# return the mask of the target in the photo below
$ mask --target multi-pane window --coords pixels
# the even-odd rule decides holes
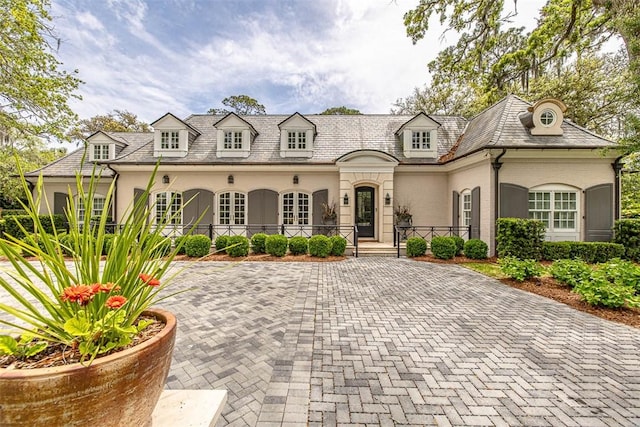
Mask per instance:
[[[308,225],[310,222],[310,199],[309,194],[292,192],[293,193],[287,193],[283,195],[282,217],[283,223],[287,225]]]
[[[412,131],[412,149],[421,150],[427,150],[431,148],[431,136],[430,131]]]
[[[554,124],[555,120],[555,113],[550,110],[546,110],[541,113],[540,119],[541,123],[545,126],[550,126]]]
[[[179,149],[179,131],[161,131],[161,149],[173,149],[171,150]]]
[[[301,150],[305,150],[307,148],[306,137],[306,131],[288,131],[288,149],[293,150],[297,149]]]
[[[471,225],[471,212],[472,208],[471,193],[462,193],[462,213],[461,217],[463,226],[467,226]]]
[[[244,225],[246,222],[246,197],[244,193],[230,192],[220,194],[219,199],[219,207],[218,211],[219,215],[219,223],[222,225]]]
[[[83,222],[87,219],[89,220],[95,217],[101,216],[105,208],[106,204],[106,199],[102,196],[98,196],[94,195],[91,204],[91,208],[88,212],[84,204],[84,199],[78,196],[76,206],[78,217],[78,222]]]
[[[93,159],[96,160],[108,160],[109,158],[109,144],[94,144],[93,147]]]
[[[175,192],[164,192],[156,194],[156,202],[155,206],[156,216],[156,222],[160,223],[164,221],[169,224],[181,224],[182,220],[180,213],[182,206],[182,194]]]
[[[224,149],[235,149],[239,150],[243,148],[243,142],[242,131],[225,131],[224,136]]]
[[[576,192],[564,191],[533,191],[529,193],[529,218],[534,219],[541,220],[545,225],[548,230],[575,230],[577,219],[577,196]]]

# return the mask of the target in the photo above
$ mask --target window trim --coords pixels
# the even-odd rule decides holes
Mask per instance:
[[[154,199],[153,197],[154,205],[153,220],[155,224],[159,223],[165,216],[168,208],[170,207],[172,211],[169,215],[170,218],[172,216],[179,211],[180,215],[167,222],[167,225],[178,225],[182,224],[183,220],[182,216],[183,214],[182,210],[183,206],[183,197],[182,192],[174,191],[161,191],[154,193]],[[159,196],[165,195],[165,200],[163,204],[166,203],[165,209],[161,214],[158,209],[161,205],[159,202]],[[179,205],[175,206],[175,201],[179,201]]]
[[[180,149],[180,131],[171,129],[172,130],[160,130],[160,150],[175,151]]]
[[[112,144],[106,143],[93,143],[91,151],[91,161],[110,160],[111,158],[111,148]],[[104,156],[106,153],[106,157]],[[98,154],[98,156],[95,155]]]
[[[90,221],[93,216],[100,216],[105,208],[106,204],[106,196],[99,194],[93,194],[92,204],[91,209],[91,215],[88,217]],[[84,199],[89,195],[85,193],[83,197],[75,196],[75,202],[76,214],[78,219],[78,223],[81,224],[85,222],[87,209],[84,206]],[[102,200],[102,207],[97,211],[95,205],[96,200]]]
[[[460,226],[464,226],[467,227],[471,225],[472,211],[472,195],[471,190],[465,188],[460,194],[460,201],[459,205],[460,213]],[[468,209],[466,209],[467,201],[468,197]]]
[[[243,226],[247,225],[248,209],[248,197],[247,193],[239,191],[229,190],[220,192],[216,195],[217,213],[217,224],[224,226]],[[222,200],[226,195],[230,195],[228,206],[228,217],[226,217],[227,212],[226,205],[223,208]],[[225,217],[223,222],[223,213]],[[238,210],[239,206],[242,209]]]
[[[540,121],[541,125],[545,127],[550,128],[554,126],[557,120],[557,116],[556,114],[552,109],[546,108],[540,114]],[[550,117],[550,121],[546,121],[549,119]]]
[[[431,130],[421,130],[412,130],[411,141],[411,150],[422,151],[428,151],[432,149],[431,144]]]
[[[546,237],[553,240],[556,238],[573,237],[578,241],[581,233],[581,225],[580,221],[582,213],[581,198],[581,193],[580,189],[566,185],[543,185],[528,189],[528,203],[527,207],[528,213],[528,217],[532,219],[538,219],[532,212],[547,212],[549,218],[540,220],[546,221],[545,231]],[[547,193],[550,195],[548,201],[549,209],[532,209],[531,206],[532,201],[530,196],[534,193]],[[563,203],[556,198],[561,194],[573,194],[573,200],[565,201],[573,205],[574,209],[564,209],[555,207],[558,202]],[[573,218],[569,220],[573,222],[573,227],[569,228],[556,227],[556,221],[568,221],[562,215],[555,215],[558,213],[573,213]]]

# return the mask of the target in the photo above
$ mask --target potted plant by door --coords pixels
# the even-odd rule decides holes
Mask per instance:
[[[407,205],[400,205],[400,204],[395,207],[394,212],[395,217],[396,221],[396,225],[399,227],[410,227],[412,220],[412,215],[410,211],[410,207]]]
[[[335,201],[330,204],[326,203],[322,203],[322,216],[323,224],[328,225],[335,225],[337,221],[337,214]]]
[[[53,215],[39,215],[39,207],[46,199],[41,178],[37,183],[33,197],[23,177],[22,181],[28,201],[23,206],[34,228],[19,225],[23,238],[5,235],[0,241],[0,250],[6,259],[8,275],[0,275],[0,293],[6,293],[0,300],[0,334],[10,330],[13,335],[0,335],[0,426],[146,425],[164,387],[170,365],[176,330],[176,317],[169,312],[150,308],[153,304],[174,294],[163,292],[172,277],[166,277],[177,248],[167,253],[163,228],[177,216],[168,214],[152,224],[148,221],[149,211],[146,201],[154,182],[155,170],[142,197],[128,211],[116,235],[106,239],[107,210],[95,221],[80,221],[78,204],[90,211],[100,180],[95,169],[87,185],[79,175],[76,180],[76,188],[70,192],[66,212],[69,228],[66,234],[46,225],[53,222]],[[105,206],[110,206],[115,189],[112,183],[105,197]]]

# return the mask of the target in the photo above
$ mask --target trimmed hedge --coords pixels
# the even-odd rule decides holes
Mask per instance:
[[[332,247],[332,243],[329,237],[322,235],[313,235],[309,240],[309,251],[310,255],[318,257],[325,258],[331,253]]]
[[[303,255],[307,253],[308,247],[308,239],[303,236],[296,236],[290,238],[288,243],[289,251],[294,255]]]
[[[211,240],[208,236],[204,235],[193,235],[188,237],[185,243],[185,254],[190,257],[202,257],[207,255],[210,253],[211,245]]]
[[[251,243],[252,251],[257,254],[262,254],[266,253],[265,243],[267,236],[267,234],[263,233],[255,233],[251,238]]]
[[[454,257],[456,253],[456,242],[450,237],[441,237],[437,236],[432,238],[431,243],[431,251],[436,258],[445,259],[450,259]]]
[[[215,246],[216,252],[220,252],[225,250],[225,249],[228,244],[229,236],[225,235],[219,235],[215,240]]]
[[[563,259],[580,259],[588,263],[599,263],[606,262],[611,259],[624,257],[625,253],[625,249],[623,245],[617,243],[601,242],[584,242],[563,241],[559,242],[543,242],[543,259],[551,261]]]
[[[497,254],[499,258],[510,256],[522,259],[529,259],[540,260],[542,257],[542,247],[544,239],[545,229],[544,223],[538,220],[515,218],[499,218],[497,221]]]
[[[616,221],[614,227],[614,242],[624,245],[625,249],[625,258],[628,259],[640,262],[640,219],[622,219]]]
[[[406,253],[407,257],[414,257],[421,256],[425,255],[427,248],[427,244],[424,238],[418,237],[411,237],[407,239],[406,246]]]
[[[172,245],[171,238],[157,235],[159,236],[151,236],[145,241],[145,245],[150,246],[151,253],[153,256],[162,257],[166,256],[170,253]]]
[[[247,256],[249,252],[249,240],[247,237],[240,235],[236,235],[234,236],[230,236],[228,240],[226,245],[225,250],[228,255],[232,257],[238,257]]]
[[[467,258],[474,259],[486,259],[488,255],[488,245],[483,241],[479,239],[471,239],[464,243],[464,254]]]
[[[174,238],[174,244],[177,250],[175,254],[180,255],[185,254],[186,251],[185,246],[187,239],[191,236],[189,235],[181,235]]]
[[[5,216],[4,221],[3,232],[18,239],[22,239],[25,237],[25,233],[21,230],[20,225],[29,233],[33,232],[33,220],[27,215],[16,215],[12,216]],[[65,229],[65,216],[60,214],[54,215],[39,215],[39,219],[47,233],[54,234],[54,230],[61,230]]]
[[[346,250],[347,242],[346,238],[338,235],[330,236],[331,245],[332,243],[331,254],[333,256],[343,256]]]
[[[463,252],[465,243],[465,241],[462,237],[458,236],[451,236],[451,237],[454,241],[456,244],[456,256],[460,256]]]
[[[266,253],[273,256],[282,257],[287,253],[288,243],[288,239],[283,235],[274,234],[266,237],[265,243],[265,247]]]

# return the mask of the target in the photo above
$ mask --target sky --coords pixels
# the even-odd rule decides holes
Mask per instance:
[[[319,113],[330,107],[345,106],[358,109],[363,113],[388,113],[396,99],[406,97],[429,81],[427,65],[440,50],[456,41],[454,33],[442,36],[442,28],[436,24],[425,39],[414,45],[406,35],[402,15],[417,4],[417,0],[66,0],[52,0],[52,14],[56,31],[62,39],[57,55],[66,70],[77,70],[83,83],[78,92],[83,98],[69,103],[81,119],[108,113],[116,109],[130,111],[149,124],[168,112],[184,118],[193,113],[206,113],[209,108],[221,108],[223,98],[233,95],[248,95],[263,104],[268,114]],[[517,1],[518,13],[513,24],[532,28],[544,0]],[[513,12],[513,2],[506,1],[507,8]]]

